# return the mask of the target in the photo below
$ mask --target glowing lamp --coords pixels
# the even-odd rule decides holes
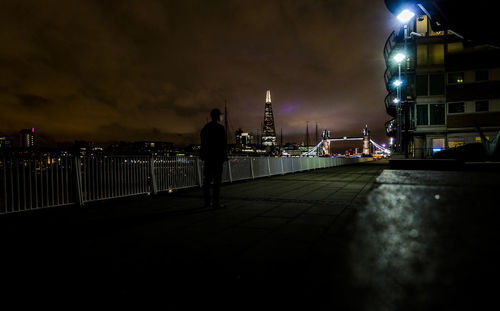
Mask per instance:
[[[394,98],[393,101],[394,104],[399,104],[400,102],[401,101],[397,98]]]
[[[400,63],[406,58],[406,55],[403,53],[399,53],[397,54],[393,57],[394,61],[399,64]]]
[[[404,83],[400,80],[398,79],[394,81],[393,84],[395,87],[398,87],[402,85]]]
[[[404,9],[398,16],[397,14],[397,19],[403,23],[406,23],[415,16],[415,13],[407,9]]]

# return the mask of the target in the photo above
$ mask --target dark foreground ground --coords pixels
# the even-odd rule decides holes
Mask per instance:
[[[298,307],[305,310],[446,310],[463,309],[480,310],[491,304],[498,309],[499,251],[498,219],[499,213],[498,172],[454,171],[390,170],[386,162],[378,161],[373,163],[340,167],[224,185],[221,192],[228,208],[216,211],[202,208],[201,192],[196,189],[149,197],[140,197],[89,204],[83,207],[68,207],[0,216],[1,235],[0,268],[2,272],[0,298],[4,302],[12,300],[19,304],[29,300],[40,305],[70,301],[69,308],[89,304],[97,308],[101,299],[116,305],[138,302],[144,305],[152,303],[169,310],[199,308],[258,309]]]

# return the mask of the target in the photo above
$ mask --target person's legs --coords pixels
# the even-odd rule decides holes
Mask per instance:
[[[203,188],[204,204],[206,207],[210,206],[210,200],[211,202],[210,193],[210,185],[213,178],[213,164],[207,161],[204,162],[204,167],[203,172],[204,170]]]
[[[213,206],[215,207],[219,207],[220,205],[220,188],[222,176],[223,166],[223,162],[219,163],[214,164],[213,177],[214,182],[213,189]]]

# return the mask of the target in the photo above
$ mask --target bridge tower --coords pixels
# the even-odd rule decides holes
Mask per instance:
[[[262,145],[266,146],[270,146],[272,147],[276,146],[276,135],[275,128],[274,119],[271,102],[271,95],[270,90],[267,90],[266,94],[265,111],[263,128],[262,139]]]
[[[330,153],[331,148],[331,144],[329,140],[331,137],[331,131],[327,130],[323,130],[322,133],[322,139],[323,141],[320,152],[320,155],[329,155]]]
[[[364,130],[363,128],[363,155],[369,155],[371,154],[370,147],[370,131],[366,125]]]

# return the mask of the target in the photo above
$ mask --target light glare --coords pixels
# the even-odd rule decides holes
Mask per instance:
[[[393,85],[397,87],[401,86],[403,82],[400,80],[398,79],[394,81],[393,84]]]
[[[406,57],[407,56],[403,53],[399,53],[395,55],[393,59],[398,63],[402,62]]]
[[[416,15],[408,9],[404,9],[397,17],[397,19],[403,23],[407,23],[407,22]]]

